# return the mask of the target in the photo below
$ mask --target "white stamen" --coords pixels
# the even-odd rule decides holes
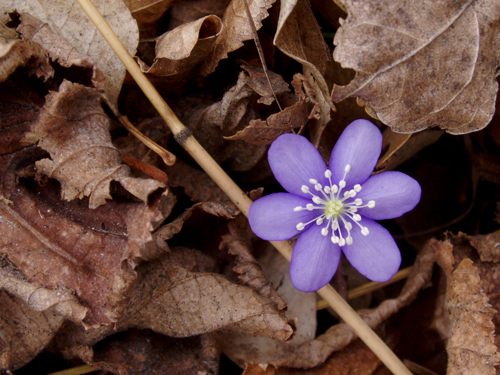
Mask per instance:
[[[353,189],[349,191],[349,194],[351,198],[354,198],[356,196],[357,192]]]
[[[313,204],[310,203],[306,205],[306,209],[310,211],[312,211],[314,208]]]
[[[351,167],[348,163],[348,165],[346,165],[345,169],[345,173],[349,173],[351,169]]]
[[[350,195],[350,191],[345,191],[343,195],[345,197],[349,197]]]
[[[356,199],[355,199],[354,203],[356,206],[360,206],[363,202],[362,203],[362,199],[358,198]]]
[[[321,204],[322,202],[321,198],[320,198],[317,196],[313,196],[312,201],[313,199],[313,202],[317,204]]]
[[[303,210],[303,207],[299,206],[294,208],[294,212],[299,212]]]
[[[337,185],[333,185],[331,188],[331,192],[334,194],[338,192],[338,187]]]
[[[326,186],[325,185],[324,190],[326,194],[330,194],[331,190],[330,187]]]
[[[309,187],[305,186],[307,185],[302,185],[301,187],[301,191],[305,193],[308,193],[309,191]]]
[[[350,207],[349,206],[348,211],[353,213],[357,212],[357,207]]]
[[[366,227],[362,227],[361,232],[364,236],[367,236],[369,233],[369,229]]]
[[[342,188],[343,188],[347,185],[346,184],[345,180],[341,180],[339,183],[339,187]]]
[[[338,230],[339,228],[339,224],[337,219],[335,219],[332,224],[332,227],[334,231]]]
[[[339,241],[340,240],[339,237],[338,237],[334,235],[332,235],[331,240],[334,244],[337,244]]]
[[[324,236],[327,236],[328,234],[328,228],[326,227],[321,230],[321,234]]]
[[[361,221],[361,216],[358,214],[353,214],[352,217],[354,221]]]
[[[348,231],[352,230],[352,224],[349,222],[345,222],[344,228],[345,227]]]
[[[362,188],[360,184],[356,184],[354,187],[354,189],[357,193],[358,192],[362,190]]]
[[[353,241],[353,238],[350,236],[349,235],[346,239],[347,246],[348,245],[352,245]]]
[[[301,222],[296,225],[296,229],[300,231],[304,229],[305,227],[304,223]]]
[[[315,179],[309,179],[309,182],[314,185],[318,183],[319,182]]]
[[[369,201],[367,205],[370,209],[375,207],[375,202],[376,201],[372,200],[370,201]]]
[[[332,173],[331,171],[327,169],[324,174],[326,178],[331,178]]]
[[[318,183],[316,183],[315,186],[315,190],[318,191],[322,190],[322,185]]]
[[[339,242],[339,246],[345,246],[346,242],[344,238],[340,238]]]
[[[317,219],[316,222],[317,225],[321,225],[324,221],[324,219],[325,218],[321,217]]]

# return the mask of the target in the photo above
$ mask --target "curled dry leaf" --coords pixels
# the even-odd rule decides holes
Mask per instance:
[[[469,239],[472,246],[478,251],[480,258],[482,262],[491,262],[498,263],[500,260],[500,232],[497,231],[487,235],[482,235],[470,236]]]
[[[163,77],[180,82],[184,81],[188,75],[196,74],[207,58],[211,55],[218,36],[222,31],[223,27],[222,22],[218,16],[210,15],[195,21],[181,25],[159,37],[156,43],[154,62],[150,67],[139,59],[138,62],[143,72]]]
[[[269,78],[269,82],[262,67],[257,67],[247,64],[240,66],[248,73],[248,77],[246,80],[247,85],[251,87],[255,92],[262,97],[256,102],[270,105],[275,100],[273,95],[278,95],[290,92],[289,85],[284,80],[281,75],[275,73],[267,69],[267,74]]]
[[[495,99],[498,88],[496,76],[500,58],[500,42],[499,33],[500,5],[497,1],[487,0],[473,1],[469,0],[438,2],[430,0],[416,4],[410,0],[366,2],[343,0],[342,4],[349,15],[335,35],[334,58],[344,67],[356,70],[356,76],[348,86],[334,86],[333,101],[338,102],[348,97],[355,96],[361,105],[366,106],[368,112],[398,132],[411,133],[431,127],[438,126],[453,134],[463,134],[484,128],[490,121],[495,110]]]
[[[238,49],[243,46],[244,41],[253,39],[253,33],[247,17],[243,0],[232,0],[227,7],[222,20],[223,28],[217,38],[211,55],[204,61],[203,65],[200,69],[200,74],[205,75],[212,73],[215,69],[221,59],[227,58],[227,54]],[[267,9],[271,7],[275,0],[246,0],[256,28],[258,31],[262,26],[262,21],[269,16]]]
[[[142,329],[150,329],[169,336],[182,337],[195,335],[222,329],[231,330],[282,340],[288,339],[293,334],[293,328],[288,323],[284,315],[277,310],[269,299],[260,296],[248,287],[234,284],[219,274],[205,271],[214,267],[214,262],[201,252],[184,248],[174,248],[171,254],[149,263],[138,269],[139,279],[132,297],[127,316],[119,324],[120,328],[132,327]]]
[[[37,123],[32,126],[32,132],[27,135],[25,140],[29,143],[38,142],[39,146],[50,153],[52,159],[44,159],[37,162],[36,166],[40,172],[60,181],[62,186],[62,198],[69,201],[74,199],[89,196],[89,208],[95,208],[104,204],[107,199],[111,199],[110,190],[110,183],[117,180],[125,189],[138,198],[145,202],[150,194],[164,185],[158,181],[151,179],[140,179],[129,177],[129,167],[121,163],[121,156],[118,150],[113,146],[109,132],[109,120],[99,104],[100,97],[97,91],[65,81],[60,85],[59,92],[53,92],[48,95]]]
[[[409,305],[416,297],[418,292],[429,284],[432,274],[432,269],[436,259],[435,249],[431,240],[422,250],[418,255],[411,272],[400,295],[394,299],[388,299],[381,303],[377,308],[370,310],[363,310],[357,311],[360,315],[371,328],[375,328],[380,324],[402,308]],[[321,364],[335,351],[342,349],[354,340],[356,336],[350,327],[345,322],[331,327],[326,332],[315,339],[305,343],[281,358],[270,363],[276,367],[309,368],[317,366]]]
[[[125,68],[108,44],[75,0],[67,1],[59,1],[43,0],[34,2],[18,0],[7,0],[0,3],[0,12],[11,12],[15,10],[21,13],[27,13],[45,23],[56,33],[64,38],[69,43],[80,52],[88,56],[106,76],[106,95],[112,103],[116,102],[125,74]],[[93,2],[97,8],[107,21],[129,52],[134,56],[138,41],[138,27],[122,0],[99,0]]]
[[[488,302],[488,298],[480,288],[478,270],[469,259],[464,259],[453,272],[449,275],[446,304],[450,314],[451,324],[451,336],[448,341],[447,350],[449,356],[448,375],[471,373],[490,375],[496,374],[495,366],[500,362],[500,356],[494,343],[494,335],[495,327],[492,321],[492,317],[496,312]]]
[[[0,20],[0,82],[4,82],[17,68],[22,67],[28,68],[29,74],[42,78],[45,80],[52,76],[54,72],[49,62],[47,54],[41,46],[28,40],[21,39],[19,34],[6,26]]]

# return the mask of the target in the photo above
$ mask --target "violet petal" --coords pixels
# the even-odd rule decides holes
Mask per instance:
[[[401,255],[398,247],[390,233],[383,227],[379,224],[369,219],[363,218],[359,223],[368,228],[370,233],[366,236],[362,234],[360,229],[357,225],[353,225],[351,232],[353,243],[342,247],[343,252],[349,261],[359,272],[372,281],[381,282],[385,282],[392,278],[398,270],[401,263]]]
[[[390,171],[375,175],[370,177],[362,186],[362,190],[357,194],[356,198],[361,198],[364,205],[371,200],[375,200],[375,207],[371,209],[367,207],[358,209],[358,213],[363,217],[378,220],[392,219],[400,216],[411,210],[417,205],[420,200],[421,194],[421,187],[417,181],[404,173]]]
[[[356,184],[361,184],[368,178],[373,171],[381,152],[382,142],[382,135],[380,131],[374,124],[367,120],[360,119],[352,122],[344,131],[335,145],[332,152],[329,164],[332,174],[332,183],[337,184],[344,177],[346,165],[350,165],[351,169],[345,178],[347,189],[349,189]]]
[[[337,270],[341,254],[340,247],[332,243],[329,236],[322,236],[321,231],[324,225],[319,226],[314,224],[300,235],[293,250],[290,268],[290,274],[292,282],[295,288],[305,292],[313,292],[319,290],[329,282]]]
[[[324,176],[326,165],[317,149],[305,137],[294,134],[283,134],[274,141],[269,149],[268,156],[269,163],[274,175],[283,188],[289,192],[304,197],[311,197],[310,195],[301,191],[301,186],[306,185],[314,192],[313,186],[308,179],[315,179],[324,186],[328,181]]]
[[[259,237],[265,240],[274,241],[286,240],[291,238],[300,232],[295,226],[300,222],[305,223],[312,220],[319,215],[317,211],[313,211],[303,210],[299,212],[294,212],[294,208],[300,206],[305,207],[311,200],[287,193],[275,193],[261,198],[252,203],[249,210],[248,217],[252,231]]]

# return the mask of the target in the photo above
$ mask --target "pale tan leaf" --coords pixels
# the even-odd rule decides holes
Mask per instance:
[[[161,18],[164,13],[168,10],[174,1],[175,0],[124,0],[125,5],[126,4],[132,15],[138,22],[143,23],[152,23],[156,21]]]
[[[157,41],[155,51],[156,55],[153,64],[149,67],[142,61],[138,60],[140,67],[143,72],[180,81],[186,79],[188,75],[195,74],[207,58],[211,56],[213,48],[223,28],[223,24],[219,17],[213,15],[209,15],[195,21],[181,25],[174,29],[162,35]]]
[[[118,150],[113,146],[109,132],[109,120],[100,105],[98,91],[65,81],[59,86],[59,92],[53,92],[47,96],[45,105],[42,110],[37,123],[32,126],[32,132],[26,136],[26,141],[31,143],[38,142],[39,146],[50,153],[52,159],[43,159],[35,163],[40,172],[60,181],[62,186],[62,198],[69,201],[74,199],[89,196],[89,208],[95,208],[103,204],[111,197],[109,189],[111,181],[119,181],[125,189],[138,198],[146,202],[150,193],[165,185],[153,179],[141,179],[129,177],[129,167],[121,163],[121,156]]]
[[[451,336],[448,341],[447,350],[449,358],[447,375],[464,374],[472,374],[493,375],[497,373],[495,367],[500,361],[500,356],[494,343],[494,333],[495,327],[492,321],[492,317],[496,312],[488,302],[488,298],[480,288],[480,279],[478,270],[470,259],[464,259],[453,272],[449,275],[446,304],[450,314],[451,324]]]
[[[500,40],[498,36],[500,9],[500,2],[488,0],[469,0],[438,2],[430,0],[416,3],[411,0],[364,2],[346,0],[343,4],[349,15],[335,35],[334,58],[344,67],[356,70],[356,76],[348,86],[334,86],[333,100],[337,102],[352,96],[358,97],[359,104],[365,106],[368,112],[398,132],[410,133],[431,127],[438,126],[453,134],[461,134],[482,129],[489,123],[495,110],[495,101],[497,90],[496,74],[500,58]]]
[[[278,312],[270,300],[260,296],[250,288],[232,283],[220,274],[210,272],[216,263],[201,252],[185,248],[175,248],[170,255],[149,263],[138,270],[139,279],[130,303],[128,316],[119,324],[122,328],[131,327],[143,329],[150,329],[169,336],[184,337],[223,329],[236,331],[283,340],[288,339],[294,331],[282,313]]]
[[[44,0],[34,1],[12,0],[5,0],[0,3],[0,12],[11,12],[15,10],[21,13],[27,13],[46,23],[51,30],[63,38],[82,54],[88,56],[106,76],[106,95],[111,102],[116,102],[125,74],[125,68],[113,51],[75,0]],[[138,30],[136,22],[122,0],[96,0],[94,4],[110,25],[130,53],[134,56],[138,41]]]

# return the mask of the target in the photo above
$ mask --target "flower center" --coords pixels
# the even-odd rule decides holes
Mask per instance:
[[[299,222],[296,227],[299,230],[304,230],[306,226],[314,222],[318,225],[323,225],[326,219],[326,225],[321,229],[321,235],[326,236],[331,232],[331,241],[341,246],[353,244],[353,239],[350,233],[353,227],[353,223],[359,226],[363,235],[366,236],[370,233],[368,229],[359,223],[362,219],[360,215],[356,213],[359,208],[366,207],[371,208],[375,207],[375,201],[371,200],[366,204],[359,198],[354,199],[358,192],[362,189],[361,185],[357,184],[350,190],[342,191],[346,186],[345,178],[351,169],[351,165],[346,165],[344,175],[341,181],[337,184],[333,184],[331,179],[332,173],[328,168],[324,174],[329,182],[329,186],[323,186],[314,179],[310,179],[309,183],[313,186],[314,190],[320,193],[322,197],[311,192],[311,189],[306,185],[302,185],[301,190],[311,195],[312,203],[308,203],[305,208],[300,206],[294,208],[295,213],[305,209],[311,211],[318,210],[319,214],[316,218],[306,223]],[[347,233],[346,238],[343,235],[339,225],[342,225]]]

